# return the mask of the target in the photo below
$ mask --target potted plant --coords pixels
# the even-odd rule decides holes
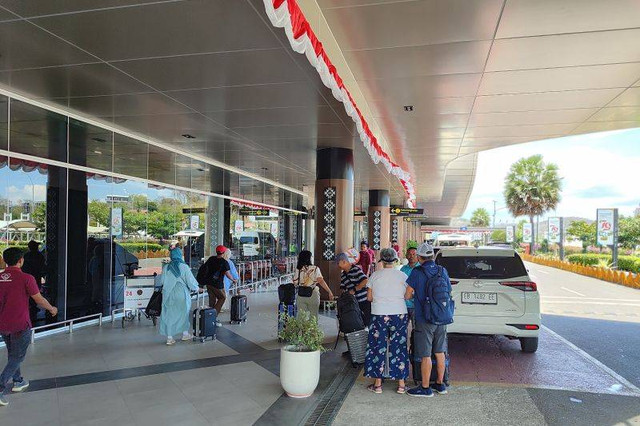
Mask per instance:
[[[296,317],[286,317],[285,326],[278,336],[286,344],[281,348],[280,369],[280,380],[283,388],[288,396],[296,398],[304,398],[310,396],[318,385],[320,369],[320,353],[326,350],[323,345],[324,334],[319,325],[317,319],[308,312],[302,312]]]

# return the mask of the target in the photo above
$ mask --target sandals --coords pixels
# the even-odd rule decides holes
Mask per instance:
[[[367,386],[367,388],[368,390],[376,394],[381,394],[382,392],[382,386],[375,386],[375,384],[371,384]]]
[[[406,392],[406,386],[398,386],[397,391],[395,391],[399,394],[405,394]]]

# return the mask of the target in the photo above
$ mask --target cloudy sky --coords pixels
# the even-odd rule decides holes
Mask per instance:
[[[477,173],[473,191],[463,217],[469,219],[474,208],[483,207],[493,214],[493,200],[497,200],[496,224],[511,222],[513,219],[506,209],[502,192],[504,179],[508,173],[510,165],[521,158],[541,153],[545,161],[557,164],[563,181],[562,199],[556,211],[549,215],[585,217],[595,219],[597,207],[617,207],[622,215],[630,215],[640,203],[640,129],[634,129],[561,138],[516,145],[479,153]]]

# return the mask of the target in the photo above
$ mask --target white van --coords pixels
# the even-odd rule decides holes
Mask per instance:
[[[434,247],[440,247],[463,246],[470,246],[472,241],[472,236],[467,234],[439,234],[436,238],[434,243]]]
[[[244,231],[237,234],[236,237],[241,248],[243,257],[268,257],[273,255],[276,247],[276,240],[270,232],[266,231]]]

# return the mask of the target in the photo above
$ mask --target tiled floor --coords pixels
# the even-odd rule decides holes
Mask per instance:
[[[276,337],[276,309],[277,297],[273,292],[249,295],[250,312],[247,323],[240,325],[225,325],[218,335],[219,340],[205,343],[181,342],[168,348],[149,320],[131,323],[123,330],[118,323],[78,329],[71,335],[63,334],[39,339],[31,346],[22,373],[32,381],[32,389],[22,394],[10,394],[10,406],[0,408],[0,426],[73,425],[250,425],[262,416],[283,395],[277,374],[278,344]],[[328,342],[335,340],[335,319],[321,317],[320,321],[325,328]],[[4,364],[7,355],[2,349],[0,363]],[[221,321],[228,320],[228,314],[222,314]]]

